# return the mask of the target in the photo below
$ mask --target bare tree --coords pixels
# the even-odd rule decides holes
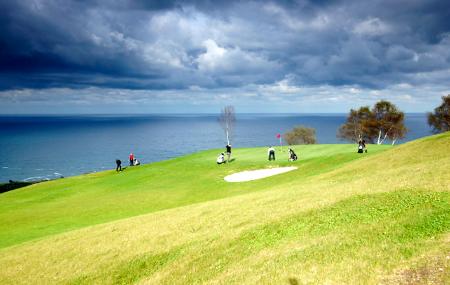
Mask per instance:
[[[235,117],[235,111],[233,106],[230,105],[223,108],[219,117],[219,122],[226,135],[227,143],[230,144],[230,140],[232,136],[234,129],[234,125],[236,120]]]

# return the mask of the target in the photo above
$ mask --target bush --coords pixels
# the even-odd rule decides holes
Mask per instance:
[[[316,129],[303,126],[299,126],[295,127],[290,131],[284,134],[284,139],[289,145],[302,144],[316,144],[316,139],[315,130]]]

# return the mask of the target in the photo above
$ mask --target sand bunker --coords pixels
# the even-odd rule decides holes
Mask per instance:
[[[255,180],[260,179],[271,176],[287,172],[297,169],[297,167],[278,167],[280,168],[261,169],[259,170],[245,171],[232,174],[225,177],[224,180],[228,182],[241,182]]]

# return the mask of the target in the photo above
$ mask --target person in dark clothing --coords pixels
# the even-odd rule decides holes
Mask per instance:
[[[289,161],[295,161],[297,160],[297,156],[294,151],[290,148],[289,149]]]
[[[227,162],[229,162],[231,157],[231,146],[232,145],[228,144],[226,146]]]
[[[364,139],[360,139],[358,143],[358,153],[362,153],[364,152],[368,153],[367,152],[365,141]]]
[[[275,149],[271,146],[268,150],[269,161],[274,160],[275,160]]]
[[[121,160],[117,159],[116,160],[116,171],[122,171],[121,164]]]

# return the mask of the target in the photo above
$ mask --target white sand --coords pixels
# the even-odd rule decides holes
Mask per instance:
[[[297,167],[279,167],[277,168],[264,169],[249,171],[245,171],[232,174],[225,177],[224,180],[228,182],[241,182],[255,180],[260,179],[271,176],[287,172],[297,169]]]

